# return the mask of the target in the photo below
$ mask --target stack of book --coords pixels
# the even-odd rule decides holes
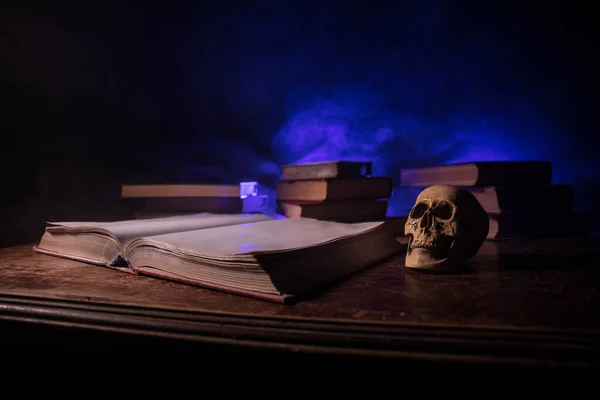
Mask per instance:
[[[298,164],[282,166],[282,178],[276,185],[277,212],[289,218],[311,218],[321,220],[344,222],[381,221],[386,220],[388,204],[387,199],[391,196],[393,184],[391,177],[381,176],[371,176],[372,163],[355,161],[333,161],[329,162]]]
[[[487,239],[497,239],[527,237],[552,237],[582,235],[589,229],[587,216],[574,211],[575,199],[573,188],[566,184],[552,184],[552,163],[545,161],[492,161],[488,162],[476,162],[426,167],[400,170],[400,187],[414,194],[414,188],[423,188],[437,184],[445,184],[462,187],[472,192],[489,215],[490,227]]]
[[[264,201],[263,196],[257,196],[255,182],[245,182],[238,184],[121,184],[121,199],[131,208],[134,218],[152,218],[199,213],[203,212],[207,213],[228,214],[247,212],[256,212],[260,211]]]

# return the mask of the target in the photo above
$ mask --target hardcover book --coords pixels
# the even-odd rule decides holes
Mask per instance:
[[[489,240],[496,240],[514,238],[538,238],[561,237],[584,237],[588,235],[592,228],[593,217],[587,213],[577,212],[572,212],[561,215],[557,215],[532,211],[504,211],[499,213],[494,213],[488,214],[490,223],[487,238]]]
[[[550,185],[552,178],[552,163],[545,161],[487,161],[435,166],[420,168],[404,169],[400,171],[400,186],[407,187],[426,187],[438,184],[444,184],[458,186],[499,186],[520,184],[521,185]]]
[[[230,214],[243,212],[243,200],[238,196],[236,197],[159,197],[122,199],[129,205],[141,211],[155,212],[190,213],[223,213]]]
[[[326,179],[335,178],[351,178],[370,175],[372,170],[372,163],[359,161],[330,161],[326,162],[320,162],[282,165],[282,180]]]
[[[287,201],[321,201],[344,200],[372,199],[387,198],[391,196],[392,192],[392,179],[389,177],[360,177],[356,178],[326,179],[291,181],[281,181],[277,183],[276,191],[278,200]]]
[[[260,214],[200,214],[161,218],[129,220],[113,222],[49,222],[39,244],[33,248],[41,253],[108,267],[131,273],[152,276],[272,301],[285,302],[319,290],[322,287],[401,251],[403,247],[383,222],[371,222],[348,224],[304,218],[296,219],[276,219]]]
[[[229,197],[240,197],[240,185],[196,184],[121,184],[121,198],[165,198],[200,197],[220,198]]]
[[[342,222],[363,221],[376,221],[385,219],[388,205],[386,200],[358,200],[356,201],[339,201],[317,202],[278,202],[278,212],[289,218],[312,218],[322,220],[338,221]]]

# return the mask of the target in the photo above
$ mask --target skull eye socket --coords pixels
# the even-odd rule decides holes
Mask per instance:
[[[422,202],[414,206],[410,213],[410,217],[416,219],[421,218],[429,208],[427,204]]]
[[[435,216],[441,219],[446,220],[450,219],[453,215],[454,207],[453,205],[447,202],[441,201],[433,211]]]

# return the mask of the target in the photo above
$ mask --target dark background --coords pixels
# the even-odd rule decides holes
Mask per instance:
[[[0,130],[3,136],[0,158],[2,200],[0,245],[37,241],[46,220],[122,218],[130,211],[118,200],[121,182],[234,182],[256,179],[267,188],[274,186],[282,163],[347,158],[372,159],[376,173],[396,177],[400,167],[477,160],[543,159],[554,162],[554,182],[574,185],[578,210],[596,213],[599,186],[597,113],[595,19],[592,2],[466,1],[233,1],[211,3],[170,1],[157,4],[121,2],[4,2],[0,7]]]

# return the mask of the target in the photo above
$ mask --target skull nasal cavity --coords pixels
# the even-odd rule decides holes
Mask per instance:
[[[420,222],[420,228],[430,228],[433,226],[434,220],[433,216],[431,212],[427,211],[423,216]]]

